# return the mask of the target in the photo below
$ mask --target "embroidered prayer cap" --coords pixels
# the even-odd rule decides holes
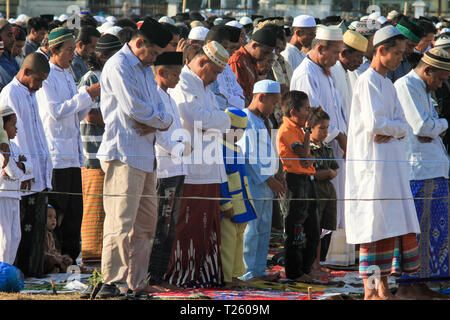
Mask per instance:
[[[74,36],[71,30],[67,28],[61,27],[59,27],[54,29],[49,33],[48,40],[49,48],[53,48],[52,47],[65,42],[69,40],[74,39]]]
[[[343,39],[342,32],[341,28],[332,26],[325,26],[321,25],[317,27],[316,35],[316,39],[320,40],[335,41],[342,41]]]
[[[170,51],[159,54],[154,63],[154,66],[158,66],[163,65],[167,66],[170,65],[177,65],[182,66],[183,64],[183,52]]]
[[[422,37],[424,32],[422,28],[415,22],[411,20],[404,18],[403,18],[397,23],[396,27],[399,31],[400,30],[403,35],[410,40],[416,43],[419,43]]]
[[[248,25],[252,25],[253,23],[252,19],[248,17],[245,16],[243,17],[239,20],[239,23],[243,25],[244,26]]]
[[[167,16],[165,16],[161,17],[158,21],[160,23],[168,23],[174,25],[175,25],[175,21],[171,18]]]
[[[202,26],[198,26],[191,29],[188,36],[188,39],[204,41],[209,30],[208,28]]]
[[[267,79],[263,80],[261,80],[255,83],[254,86],[253,90],[253,94],[262,93],[281,93],[281,88],[279,82]]]
[[[120,50],[123,46],[118,37],[112,34],[107,33],[107,34],[102,35],[98,40],[95,49],[96,52],[100,52],[105,53],[112,52],[118,50]]]
[[[425,63],[431,66],[436,68],[441,69],[448,71],[450,71],[450,54],[445,49],[441,48],[432,48],[425,53],[421,60]]]
[[[376,32],[373,39],[373,46],[376,46],[382,44],[382,43],[387,41],[392,38],[397,37],[405,38],[405,37],[399,29],[391,25],[389,25],[382,28],[377,31]]]
[[[368,40],[362,35],[356,32],[351,30],[348,30],[344,33],[343,38],[343,42],[348,46],[354,49],[365,53],[367,49],[368,45]]]
[[[316,27],[317,25],[315,20],[314,17],[313,17],[309,15],[299,15],[294,18],[292,23],[292,27],[302,27],[300,28],[307,27]]]
[[[227,26],[236,27],[240,29],[244,28],[243,27],[243,25],[239,22],[235,20],[231,21],[230,21],[225,24]]]
[[[355,31],[356,29],[356,27],[359,22],[360,21],[353,21],[348,27],[348,29],[353,30]]]
[[[234,107],[230,107],[225,110],[225,113],[230,117],[231,121],[231,126],[236,128],[245,129],[247,126],[247,116],[245,112],[244,112],[240,109]]]
[[[190,24],[191,29],[195,28],[196,27],[200,27],[204,26],[202,22],[197,20],[193,21]]]
[[[436,40],[434,47],[440,47],[446,49],[450,48],[450,38],[444,37],[440,37],[440,38]]]
[[[150,17],[146,17],[139,30],[150,42],[155,44],[164,49],[171,40],[172,40],[173,36],[171,32],[165,28],[158,22]]]
[[[6,105],[5,105],[0,107],[0,113],[1,117],[5,117],[16,113],[14,111],[10,106]]]
[[[239,42],[240,39],[241,29],[240,29],[237,27],[232,26],[228,25],[226,25],[224,26],[229,33],[230,35],[230,42],[237,43],[235,42]]]
[[[225,68],[227,64],[229,59],[229,55],[225,48],[219,43],[216,41],[211,41],[209,42],[203,46],[203,50],[207,57],[214,63],[218,66],[222,68]]]
[[[261,28],[263,29],[259,29],[254,32],[253,33],[251,37],[252,40],[272,48],[275,48],[276,46],[277,35],[269,28]]]
[[[356,26],[355,31],[360,34],[366,37],[373,35],[376,31],[380,29],[380,25],[376,23],[373,23],[372,19],[369,23],[366,21],[358,21],[356,24]]]

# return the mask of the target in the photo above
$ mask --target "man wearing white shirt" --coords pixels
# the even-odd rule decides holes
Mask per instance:
[[[42,122],[39,113],[35,92],[40,89],[50,70],[47,59],[37,53],[31,53],[25,59],[18,74],[2,91],[0,95],[0,104],[10,106],[17,116],[17,135],[13,141],[18,145],[33,167],[33,174],[24,175],[21,189],[30,190],[22,193],[21,206],[21,226],[22,236],[15,264],[26,276],[41,275],[44,271],[44,245],[47,217],[47,206],[48,200],[47,195],[44,191],[51,189],[52,168],[53,168]]]
[[[285,50],[281,52],[281,54],[285,60],[289,63],[294,71],[300,64],[307,55],[303,52],[302,53],[302,48],[305,47],[309,48],[312,42],[316,35],[316,23],[314,17],[306,15],[301,15],[294,18],[292,26],[293,30],[293,34],[289,43],[286,44]]]
[[[115,297],[119,295],[121,290],[132,289],[136,295],[146,294],[153,289],[146,284],[148,266],[156,224],[157,212],[155,158],[155,130],[168,130],[174,118],[165,111],[164,105],[159,95],[151,66],[172,39],[172,34],[153,19],[146,18],[137,32],[127,44],[106,62],[100,81],[102,92],[100,106],[105,125],[105,130],[97,156],[105,173],[104,192],[104,204],[105,214],[103,244],[101,263],[103,285],[96,296],[102,298]]]
[[[80,252],[80,234],[83,208],[82,203],[81,171],[84,161],[80,130],[80,121],[85,118],[90,109],[94,104],[94,100],[100,93],[100,88],[98,84],[78,91],[72,75],[67,70],[74,55],[75,43],[72,32],[66,28],[55,28],[49,35],[50,67],[49,77],[43,82],[41,89],[36,92],[40,116],[44,125],[45,133],[51,156],[53,167],[52,185],[54,193],[49,195],[49,203],[55,208],[58,218],[58,224],[55,230],[56,234],[60,241],[62,254],[68,254],[75,262]]]
[[[407,147],[407,155],[410,162],[410,185],[420,223],[421,233],[418,237],[419,249],[419,255],[421,259],[421,271],[415,275],[404,275],[399,281],[400,286],[397,294],[406,297],[415,297],[418,293],[423,299],[443,297],[428,288],[425,279],[449,279],[450,266],[448,256],[448,219],[449,215],[448,200],[449,159],[441,138],[448,128],[447,120],[439,117],[432,103],[431,92],[441,87],[443,82],[450,76],[450,56],[444,49],[434,48],[426,52],[417,67],[401,78],[396,81],[394,85],[410,129],[406,139]]]

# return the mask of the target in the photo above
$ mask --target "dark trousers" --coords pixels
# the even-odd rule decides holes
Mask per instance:
[[[158,210],[157,226],[149,263],[148,276],[149,284],[159,284],[163,281],[163,277],[169,265],[176,228],[180,206],[185,176],[174,176],[176,177],[163,178],[157,180]]]
[[[53,171],[52,183],[53,191],[58,192],[49,194],[49,204],[55,208],[58,223],[55,232],[58,240],[61,246],[60,250],[62,254],[68,254],[75,262],[79,255],[81,250],[81,246],[80,242],[81,236],[81,227],[83,212],[82,187],[81,172],[81,168],[73,168],[55,169]]]
[[[287,215],[285,221],[285,231],[286,235],[285,246],[285,265],[286,277],[290,279],[294,279],[311,272],[311,267],[317,255],[317,249],[320,239],[320,233],[319,220],[317,210],[317,201],[305,200],[301,200],[306,198],[313,199],[317,199],[314,181],[310,180],[310,176],[290,173],[287,173],[286,177],[288,188],[287,197],[289,198]]]
[[[47,207],[48,201],[47,194],[42,192],[22,197],[20,203],[21,239],[15,261],[15,266],[21,270],[25,276],[41,276],[44,272],[44,261],[45,239],[47,219]]]

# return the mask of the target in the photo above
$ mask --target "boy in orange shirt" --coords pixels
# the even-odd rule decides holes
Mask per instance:
[[[317,249],[320,239],[320,231],[317,210],[317,201],[305,200],[301,199],[317,199],[314,180],[315,171],[309,145],[311,128],[306,128],[305,124],[310,116],[310,104],[307,95],[301,91],[290,91],[283,96],[281,107],[283,111],[283,122],[278,131],[277,144],[278,151],[286,176],[288,191],[286,195],[288,199],[287,215],[285,221],[286,238],[285,243],[285,265],[286,277],[295,281],[310,282],[319,278],[311,272],[313,263],[317,254]]]

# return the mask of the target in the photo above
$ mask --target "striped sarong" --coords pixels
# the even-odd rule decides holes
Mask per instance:
[[[448,180],[444,178],[434,178],[436,179],[418,180],[411,181],[410,184],[414,200],[420,226],[421,233],[417,237],[421,267],[419,273],[412,275],[404,275],[396,281],[399,283],[421,283],[431,281],[450,281],[449,266],[449,243],[450,239],[449,234],[450,230],[449,215]]]
[[[404,235],[380,240],[375,242],[362,244],[360,246],[360,256],[359,275],[363,278],[367,278],[379,272],[379,276],[386,276],[390,275],[395,276],[399,276],[403,273],[413,273],[417,272],[420,266],[419,262],[418,249],[416,234],[412,233]]]
[[[82,166],[82,180],[83,202],[83,216],[81,230],[81,251],[82,263],[91,262],[97,262],[101,261],[103,237],[103,224],[105,216],[103,205],[103,192],[104,174],[102,169],[87,169]]]

